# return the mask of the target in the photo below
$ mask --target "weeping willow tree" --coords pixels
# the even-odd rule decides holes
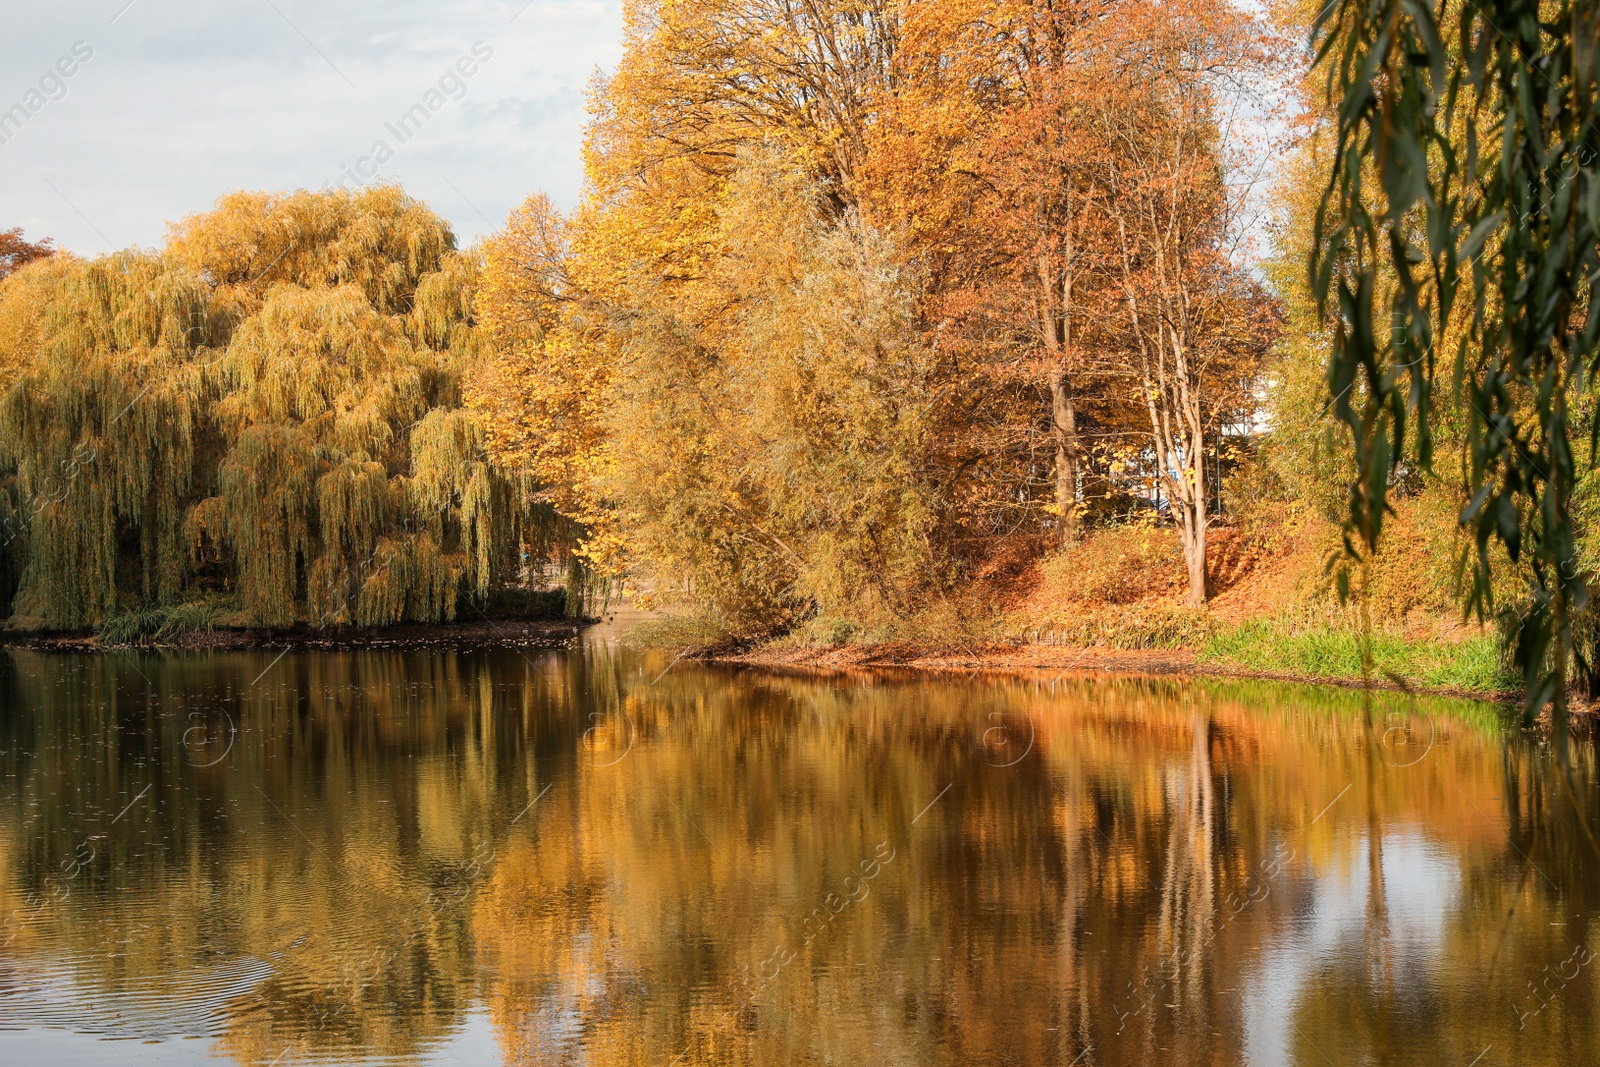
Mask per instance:
[[[1340,0],[1321,9],[1314,36],[1337,116],[1333,165],[1318,217],[1312,288],[1334,329],[1327,381],[1332,411],[1348,428],[1358,469],[1348,498],[1351,552],[1375,549],[1389,506],[1387,492],[1397,468],[1411,460],[1429,466],[1438,414],[1435,341],[1454,333],[1461,341],[1443,356],[1452,392],[1466,412],[1467,504],[1459,519],[1476,542],[1470,602],[1481,613],[1490,609],[1492,544],[1529,571],[1528,605],[1521,614],[1513,648],[1527,685],[1527,716],[1551,706],[1562,744],[1569,669],[1591,673],[1599,647],[1574,639],[1595,577],[1576,536],[1575,493],[1600,458],[1600,421],[1593,419],[1593,384],[1600,369],[1600,320],[1593,293],[1600,270],[1600,9],[1596,0]],[[1574,431],[1589,422],[1589,448],[1575,447]]]
[[[570,536],[524,472],[490,461],[480,427],[462,406],[462,375],[479,350],[472,310],[477,258],[457,251],[447,223],[393,187],[355,193],[235,194],[175,227],[161,253],[127,252],[91,261],[60,255],[23,269],[0,285],[0,593],[16,624],[69,628],[95,625],[115,610],[222,599],[242,625],[375,624],[453,619],[462,604],[522,583]]]

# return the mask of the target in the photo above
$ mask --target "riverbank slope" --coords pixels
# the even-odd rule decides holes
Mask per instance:
[[[1518,680],[1508,667],[1497,628],[1463,618],[1440,533],[1438,517],[1402,508],[1392,521],[1397,530],[1389,550],[1354,575],[1359,596],[1341,603],[1327,562],[1339,546],[1336,526],[1292,510],[1212,531],[1211,599],[1204,611],[1185,606],[1181,552],[1170,527],[1128,525],[1093,531],[1067,550],[1041,555],[1024,547],[988,562],[969,591],[906,620],[875,628],[819,620],[780,637],[754,642],[704,643],[698,655],[723,662],[803,670],[844,670],[889,667],[971,670],[1039,669],[1255,677],[1510,700],[1518,697]]]
[[[1223,659],[1204,657],[1204,650],[1191,648],[1133,649],[1023,645],[968,648],[895,643],[876,645],[809,646],[774,642],[739,651],[714,650],[697,657],[710,662],[774,670],[826,673],[894,669],[923,671],[988,672],[1041,671],[1184,677],[1198,676],[1250,678],[1357,688],[1361,687],[1508,703],[1520,700],[1521,693],[1510,683],[1485,688],[1424,682],[1392,674],[1324,673],[1304,670],[1259,668]]]

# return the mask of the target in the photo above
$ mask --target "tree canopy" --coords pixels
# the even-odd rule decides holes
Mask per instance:
[[[520,579],[556,542],[562,523],[538,498],[527,466],[491,460],[480,427],[463,405],[462,378],[480,347],[473,306],[480,260],[459,250],[446,222],[393,187],[360,192],[236,193],[174,227],[160,252],[125,252],[89,261],[63,254],[30,264],[0,284],[0,527],[6,582],[0,593],[20,623],[53,627],[91,627],[122,608],[204,600],[248,625],[374,623],[452,619],[460,604]]]
[[[800,4],[711,0],[635,0],[625,6],[625,56],[594,96],[584,203],[564,216],[536,193],[489,245],[479,301],[487,358],[467,387],[497,455],[529,459],[560,511],[588,527],[584,551],[598,566],[627,566],[745,633],[811,621],[826,627],[905,617],[936,603],[1015,548],[1071,541],[1080,522],[1155,497],[1170,504],[1184,534],[1192,605],[1206,602],[1206,531],[1223,437],[1244,418],[1277,321],[1271,297],[1239,264],[1240,185],[1228,114],[1277,59],[1279,44],[1261,21],[1219,0],[1062,4],[1031,0],[805,0]]]
[[[4,231],[0,231],[0,280],[31,261],[53,254],[53,242],[47,239],[37,242],[27,242],[20,227]]]
[[[1515,610],[1515,653],[1527,684],[1529,715],[1554,703],[1559,722],[1571,666],[1592,677],[1596,646],[1587,603],[1593,564],[1580,545],[1581,489],[1590,482],[1600,426],[1594,419],[1592,383],[1600,364],[1600,316],[1594,315],[1593,280],[1600,269],[1600,180],[1596,174],[1600,12],[1589,0],[1419,4],[1347,1],[1326,6],[1316,23],[1316,43],[1326,75],[1332,144],[1312,260],[1312,285],[1331,329],[1327,384],[1333,412],[1350,430],[1356,469],[1348,511],[1352,553],[1372,552],[1380,540],[1396,475],[1408,465],[1431,467],[1439,424],[1452,421],[1461,431],[1465,504],[1459,518],[1473,538],[1471,603],[1483,616],[1507,606],[1494,602],[1495,549],[1523,568],[1528,587]],[[1584,465],[1573,443],[1574,428],[1590,436],[1590,461]]]

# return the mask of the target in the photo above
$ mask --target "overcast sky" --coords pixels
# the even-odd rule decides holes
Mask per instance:
[[[581,184],[580,148],[585,88],[596,69],[610,71],[620,56],[620,4],[615,0],[419,0],[0,0],[5,13],[0,49],[0,230],[21,225],[30,239],[52,237],[60,247],[85,255],[161,243],[167,223],[205,209],[228,190],[320,188],[359,170],[395,180],[451,221],[462,245],[502,224],[508,210],[538,188],[566,207],[574,203]],[[381,140],[393,157],[379,163],[373,152]]]

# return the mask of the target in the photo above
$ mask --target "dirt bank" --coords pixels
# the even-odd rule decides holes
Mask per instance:
[[[779,644],[735,652],[713,652],[697,657],[710,662],[775,669],[827,673],[885,669],[975,672],[1053,671],[1067,673],[1110,673],[1147,676],[1251,678],[1355,688],[1366,686],[1374,689],[1483,700],[1504,703],[1521,701],[1520,693],[1484,692],[1411,685],[1379,677],[1364,683],[1360,679],[1253,670],[1224,663],[1200,661],[1193,649],[1128,650],[1030,645],[1001,645],[973,648],[938,648],[905,644],[817,646],[800,646]]]

